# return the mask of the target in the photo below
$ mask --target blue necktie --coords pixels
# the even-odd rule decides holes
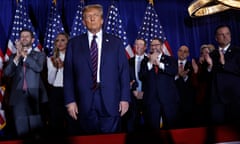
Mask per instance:
[[[92,65],[93,75],[92,73],[93,81],[93,86],[94,90],[96,88],[97,80],[97,73],[98,57],[98,52],[96,40],[97,36],[95,35],[94,34],[91,44],[91,49],[90,47],[91,54],[90,52],[91,56]]]
[[[138,73],[140,72],[141,62],[141,57],[139,56],[135,56],[137,57],[136,64],[137,62],[136,75],[136,79],[138,83],[138,85],[137,90],[140,91],[141,91],[141,84],[142,86],[140,79],[139,81]]]

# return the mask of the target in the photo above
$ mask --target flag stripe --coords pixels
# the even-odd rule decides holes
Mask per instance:
[[[117,6],[116,6],[114,2],[112,5],[110,5],[107,17],[106,23],[104,29],[106,32],[114,35],[122,39],[125,49],[128,58],[129,58],[134,56],[133,51],[128,42],[126,31],[124,30],[122,22]]]

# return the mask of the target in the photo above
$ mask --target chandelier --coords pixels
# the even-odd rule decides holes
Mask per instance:
[[[209,15],[224,11],[225,11],[232,8],[235,9],[240,9],[240,0],[195,0],[189,5],[188,9],[189,15],[192,17],[197,17]]]

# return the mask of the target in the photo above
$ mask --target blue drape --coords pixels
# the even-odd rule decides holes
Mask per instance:
[[[155,0],[154,3],[155,10],[157,11],[161,24],[175,57],[179,46],[184,44],[190,47],[191,57],[198,57],[200,45],[204,43],[211,43],[215,44],[214,31],[216,26],[220,24],[227,24],[231,26],[232,30],[232,43],[240,46],[239,34],[240,36],[240,11],[236,10],[230,10],[209,16],[197,18],[192,18],[188,15],[187,8],[192,1],[193,0],[186,0],[182,1],[178,0]],[[119,5],[120,14],[123,20],[124,25],[126,29],[128,38],[131,45],[133,45],[134,41],[137,36],[137,32],[142,24],[143,17],[148,0],[119,0],[115,2]],[[44,36],[46,29],[46,25],[48,13],[50,6],[51,0],[24,0],[33,24],[38,35],[41,43],[43,45]],[[16,0],[1,0],[0,9],[0,48],[5,52],[7,46],[7,42],[11,31],[11,27],[16,7]],[[80,0],[57,0],[57,8],[61,15],[66,32],[70,32],[73,20],[78,4]],[[89,4],[98,3],[104,5],[104,15],[106,18],[108,7],[113,0],[85,0],[85,4]]]

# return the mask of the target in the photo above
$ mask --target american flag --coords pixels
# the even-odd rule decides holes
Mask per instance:
[[[128,43],[128,41],[127,37],[126,32],[123,27],[122,20],[121,20],[118,8],[114,5],[116,4],[114,2],[109,8],[107,18],[104,29],[106,32],[114,35],[122,39],[124,44],[125,50],[127,54],[128,58],[133,57],[134,55],[133,51],[131,47]]]
[[[3,95],[4,97],[5,88],[6,87],[2,86],[0,88],[0,130],[1,130],[5,127],[6,123],[6,119],[4,110],[2,109]]]
[[[76,12],[75,17],[73,21],[73,22],[70,34],[70,38],[74,37],[75,36],[80,35],[86,32],[87,31],[85,26],[83,25],[82,20],[82,11],[85,4],[84,5],[84,0],[81,0],[79,4],[78,3],[78,8]]]
[[[62,22],[61,17],[57,10],[56,4],[57,3],[53,0],[51,6],[50,11],[48,17],[47,26],[45,34],[44,43],[44,49],[47,55],[48,56],[52,56],[53,54],[54,43],[54,39],[55,39],[58,33],[63,32],[64,32],[64,28]]]
[[[14,18],[11,32],[9,42],[8,40],[8,45],[5,56],[5,61],[8,61],[10,55],[14,53],[16,53],[16,49],[14,45],[14,43],[18,38],[19,40],[19,34],[22,29],[27,29],[32,31],[34,35],[35,40],[32,46],[35,49],[33,50],[41,51],[42,49],[42,47],[37,36],[34,28],[29,17],[28,12],[24,4],[23,0],[19,0],[19,2],[16,9]]]
[[[0,47],[0,79],[2,75],[2,74],[1,71],[2,72],[4,61],[4,55],[1,48]]]
[[[140,38],[144,38],[146,40],[148,48],[150,44],[150,43],[153,38],[159,38],[163,40],[164,42],[163,48],[163,52],[167,55],[173,55],[172,52],[172,51],[166,39],[165,34],[164,34],[162,25],[161,25],[157,14],[154,8],[153,3],[151,0],[147,6],[144,17],[142,25],[139,32],[138,33],[138,37]]]

